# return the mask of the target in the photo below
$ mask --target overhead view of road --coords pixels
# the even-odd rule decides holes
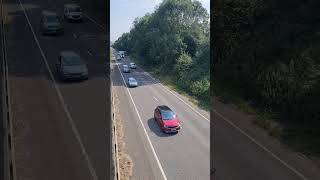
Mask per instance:
[[[209,170],[210,164],[209,160],[210,154],[210,115],[195,107],[191,106],[187,100],[177,94],[170,91],[163,86],[140,68],[132,69],[130,73],[121,73],[123,64],[129,65],[130,59],[127,57],[113,65],[112,81],[120,102],[120,113],[124,126],[124,133],[126,145],[130,156],[133,162],[133,174],[132,179],[209,179]],[[182,125],[180,132],[176,134],[165,134],[161,131],[153,118],[154,109],[159,105],[167,105],[178,115]],[[133,88],[127,88],[126,84],[128,77],[134,77],[138,82],[140,86]]]
[[[64,35],[43,36],[40,30],[41,10],[55,11],[62,16],[64,4],[70,2],[65,0],[4,0],[4,8],[6,16],[6,27],[9,81],[11,119],[13,124],[14,147],[15,155],[14,160],[17,179],[31,179],[35,180],[54,179],[64,180],[77,179],[109,179],[111,160],[110,138],[107,134],[110,122],[110,98],[107,77],[109,65],[106,60],[106,44],[107,38],[105,30],[84,15],[83,23],[73,23],[63,22]],[[89,75],[87,80],[66,82],[61,81],[57,73],[57,62],[60,51],[73,51],[80,55],[87,64]]]
[[[124,64],[129,65],[132,61],[127,57],[114,63],[112,78],[115,87],[120,100],[120,111],[125,129],[125,138],[128,148],[129,154],[133,160],[133,179],[137,179],[147,177],[160,177],[161,174],[164,179],[209,179],[209,150],[212,149],[212,154],[213,164],[210,164],[217,170],[214,176],[216,180],[249,179],[266,179],[315,180],[320,178],[318,168],[309,160],[305,156],[292,152],[263,132],[253,127],[247,120],[237,121],[248,117],[238,112],[231,109],[219,102],[214,101],[214,105],[212,121],[213,125],[211,134],[213,139],[213,144],[209,145],[210,126],[209,117],[206,113],[194,107],[190,108],[189,103],[185,100],[181,101],[181,96],[169,91],[147,73],[140,68],[132,69],[130,73],[125,73],[121,71]],[[182,121],[182,130],[178,134],[168,135],[163,133],[153,119],[153,114],[154,108],[158,105],[167,105],[173,109],[178,115]],[[134,77],[140,85],[134,88],[127,87],[127,81],[129,77]]]

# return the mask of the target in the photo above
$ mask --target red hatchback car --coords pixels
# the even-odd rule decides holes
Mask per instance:
[[[173,132],[177,132],[181,129],[181,125],[180,121],[175,113],[167,106],[157,106],[154,112],[154,118],[155,120],[158,124],[163,132],[168,133]]]

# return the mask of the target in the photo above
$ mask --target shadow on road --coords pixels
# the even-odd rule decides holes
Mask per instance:
[[[154,79],[147,73],[142,69],[139,67],[135,68],[137,69],[130,69],[130,72],[128,73],[121,72],[125,81],[130,77],[134,77],[137,81],[140,87],[141,86],[152,85],[161,83],[158,80]],[[130,63],[126,60],[127,61],[121,60],[123,61],[116,61],[117,65],[114,66],[114,71],[115,71],[112,78],[113,78],[113,85],[116,86],[124,86],[122,77],[121,76],[119,70],[122,71],[123,64],[124,65],[128,65],[129,67]]]
[[[173,135],[175,135],[178,133],[166,133],[162,132],[162,131],[159,126],[154,119],[155,118],[149,118],[147,122],[149,127],[152,131],[154,133],[158,136],[161,137],[169,137]]]

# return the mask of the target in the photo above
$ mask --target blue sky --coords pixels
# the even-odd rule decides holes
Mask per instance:
[[[111,41],[113,42],[118,38],[120,37],[122,33],[131,31],[130,30],[133,22],[136,17],[141,17],[145,15],[146,13],[150,12],[150,13],[154,11],[155,6],[159,4],[162,0],[111,0],[110,13],[110,37]],[[207,9],[208,13],[210,12],[210,0],[199,0],[206,9]]]

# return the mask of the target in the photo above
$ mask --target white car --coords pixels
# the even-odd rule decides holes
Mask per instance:
[[[70,21],[82,21],[83,19],[82,9],[81,9],[79,5],[75,4],[68,4],[64,5],[64,18]]]
[[[130,68],[132,69],[136,69],[136,64],[134,63],[130,63]]]
[[[129,73],[130,71],[129,67],[127,66],[129,65],[123,65],[123,72],[125,73]]]
[[[135,78],[131,77],[128,78],[128,83],[129,87],[137,87],[138,85],[138,83]]]

